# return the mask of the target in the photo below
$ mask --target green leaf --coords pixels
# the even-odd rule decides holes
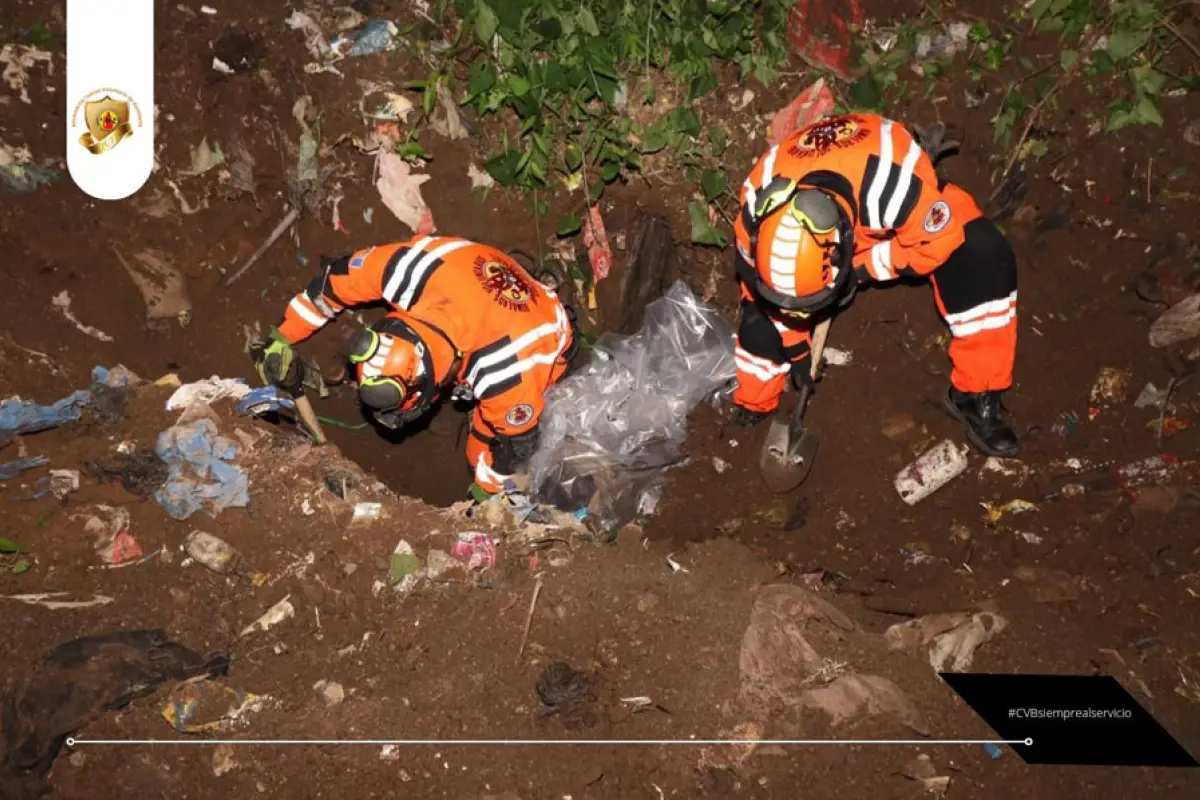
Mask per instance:
[[[552,42],[562,36],[563,32],[562,26],[558,20],[553,18],[539,20],[531,25],[530,28],[543,38]]]
[[[36,47],[43,48],[52,40],[52,35],[49,29],[44,24],[37,24],[28,29],[25,39],[26,42]]]
[[[497,76],[493,67],[485,61],[477,60],[472,64],[468,79],[468,93],[467,100],[472,99],[491,89],[495,85]]]
[[[578,215],[572,214],[560,218],[557,225],[557,235],[561,237],[565,237],[573,235],[579,232],[582,227],[583,221]]]
[[[1148,32],[1125,29],[1115,29],[1109,36],[1105,50],[1114,62],[1120,62],[1132,56],[1145,45],[1148,39]]]
[[[477,38],[482,44],[489,45],[496,31],[499,22],[495,13],[485,0],[476,0],[476,15],[474,25],[474,30]]]
[[[722,195],[727,187],[727,178],[724,170],[718,169],[705,170],[701,178],[701,186],[708,200],[711,201]]]
[[[0,553],[9,554],[19,554],[28,552],[28,547],[11,539],[0,537]]]
[[[1155,105],[1151,99],[1143,96],[1132,110],[1138,122],[1145,124],[1152,124],[1161,127],[1164,122],[1163,118]]]
[[[586,6],[580,5],[578,12],[579,23],[581,28],[586,35],[594,37],[599,36],[600,32],[595,19],[592,13]]]
[[[878,110],[883,108],[882,91],[873,73],[868,72],[853,83],[849,89],[849,100],[858,108]]]
[[[21,574],[27,571],[32,567],[28,560],[22,559],[14,564],[10,569],[11,574]]]
[[[432,158],[417,141],[411,141],[400,144],[397,148],[397,153],[404,159],[418,159],[432,160]]]
[[[515,75],[510,75],[506,80],[506,84],[509,92],[518,97],[522,97],[529,93],[532,86],[531,82],[523,77]]]
[[[1051,0],[1035,0],[1028,13],[1035,22],[1041,19],[1049,8]]]
[[[689,108],[678,109],[674,112],[678,131],[689,136],[696,137],[700,134],[702,129],[698,118],[694,112]]]
[[[1078,51],[1067,49],[1060,54],[1060,65],[1063,70],[1068,70],[1078,61],[1079,57]]]
[[[589,188],[589,202],[593,205],[599,202],[604,193],[606,185],[602,182],[593,182]]]
[[[719,82],[717,76],[710,70],[694,78],[689,85],[688,100],[692,101],[704,96],[713,89],[716,88]]]
[[[620,164],[612,161],[604,163],[601,167],[601,179],[606,183],[610,183],[620,175]]]
[[[423,89],[422,96],[422,107],[424,115],[428,118],[431,114],[436,100],[436,82],[432,81],[427,81]]]
[[[567,146],[564,152],[564,162],[569,173],[573,173],[579,170],[583,162],[582,153],[576,145],[572,144]]]
[[[668,143],[668,132],[658,125],[654,125],[644,130],[640,135],[640,139],[639,150],[644,154],[650,154],[658,152],[665,148]]]
[[[726,235],[713,224],[709,217],[707,205],[698,200],[693,199],[689,204],[688,208],[691,225],[691,243],[701,245],[719,247],[724,247],[727,241]]]
[[[986,67],[990,70],[995,71],[999,69],[1003,64],[1004,59],[1007,53],[1006,48],[1001,45],[997,45],[990,48],[984,53],[983,60]]]
[[[523,155],[518,151],[510,150],[488,161],[485,167],[488,173],[499,183],[503,186],[512,186],[516,183],[518,167]]]

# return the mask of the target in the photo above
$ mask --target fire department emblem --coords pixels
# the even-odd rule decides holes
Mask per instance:
[[[851,146],[863,140],[867,135],[867,131],[853,118],[846,116],[828,118],[809,126],[799,134],[790,150],[791,155],[798,157],[822,155],[835,148],[839,149]]]
[[[94,154],[104,153],[116,147],[123,139],[133,135],[135,115],[137,120],[137,126],[141,126],[141,111],[128,95],[114,89],[103,89],[93,93],[77,105],[72,118],[72,127],[77,125],[76,120],[82,110],[82,121],[86,131],[79,136],[80,144]]]
[[[501,306],[512,311],[528,311],[532,296],[532,283],[519,271],[508,264],[478,256],[474,263],[474,273],[484,289]]]
[[[949,205],[944,201],[939,200],[932,205],[927,213],[924,222],[924,230],[931,234],[939,232],[944,229],[950,220],[951,215]]]
[[[533,408],[528,404],[520,404],[513,407],[506,413],[505,420],[508,425],[515,427],[520,427],[525,425],[532,419],[533,413]]]

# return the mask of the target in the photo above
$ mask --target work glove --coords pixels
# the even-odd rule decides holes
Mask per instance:
[[[303,382],[303,371],[299,360],[295,355],[293,347],[276,328],[272,328],[268,340],[254,343],[249,350],[255,365],[257,373],[264,384],[275,386],[292,394],[299,393]]]
[[[914,124],[910,126],[917,144],[926,152],[936,167],[941,159],[952,152],[957,151],[961,143],[956,140],[949,140],[945,139],[946,129],[944,123],[938,122],[928,129]]]
[[[475,503],[480,504],[488,502],[493,495],[476,482],[472,482],[468,489],[468,495]]]
[[[810,352],[807,356],[792,362],[790,376],[793,387],[798,391],[802,390],[806,385],[810,391],[815,390],[815,381],[812,374],[812,355]],[[822,358],[822,364],[818,365],[817,378],[821,377],[824,362]]]

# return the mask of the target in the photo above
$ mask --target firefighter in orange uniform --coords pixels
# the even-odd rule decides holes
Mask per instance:
[[[421,418],[448,389],[455,399],[477,400],[465,454],[475,477],[469,493],[477,500],[515,487],[514,476],[536,449],[539,418],[544,406],[543,393],[564,375],[577,350],[574,325],[561,300],[509,257],[492,247],[453,237],[419,236],[407,242],[366,248],[324,263],[322,272],[289,303],[282,323],[252,352],[263,381],[294,391],[303,382],[302,363],[293,355],[292,346],[316,332],[346,307],[384,300],[392,310],[372,327],[358,331],[351,343],[349,357],[356,370],[359,398],[379,424],[394,430]]]
[[[794,385],[811,381],[810,329],[815,321],[848,305],[859,284],[885,283],[901,277],[929,277],[936,304],[953,337],[949,350],[953,366],[946,402],[949,411],[965,424],[969,441],[989,456],[1012,457],[1019,445],[1000,397],[1011,385],[1016,346],[1017,273],[1014,253],[1005,237],[964,190],[939,178],[933,164],[946,148],[940,127],[924,140],[898,123],[876,115],[859,114],[827,118],[803,129],[761,156],[742,187],[740,213],[735,226],[742,315],[735,352],[738,384],[733,397],[741,424],[757,424],[776,408],[790,373]]]

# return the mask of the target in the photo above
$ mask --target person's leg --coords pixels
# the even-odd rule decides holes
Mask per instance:
[[[738,408],[739,423],[753,424],[762,420],[777,408],[780,396],[784,390],[790,366],[785,355],[781,334],[774,324],[752,301],[742,300],[742,316],[735,345],[735,360],[737,383],[732,400]]]
[[[965,225],[966,240],[931,277],[937,305],[953,336],[949,351],[953,366],[947,404],[952,413],[965,423],[969,438],[976,447],[988,455],[1012,457],[1017,453],[1017,440],[1000,401],[1000,393],[1011,387],[1017,340],[1017,267],[1012,247],[994,222],[979,217]]]

